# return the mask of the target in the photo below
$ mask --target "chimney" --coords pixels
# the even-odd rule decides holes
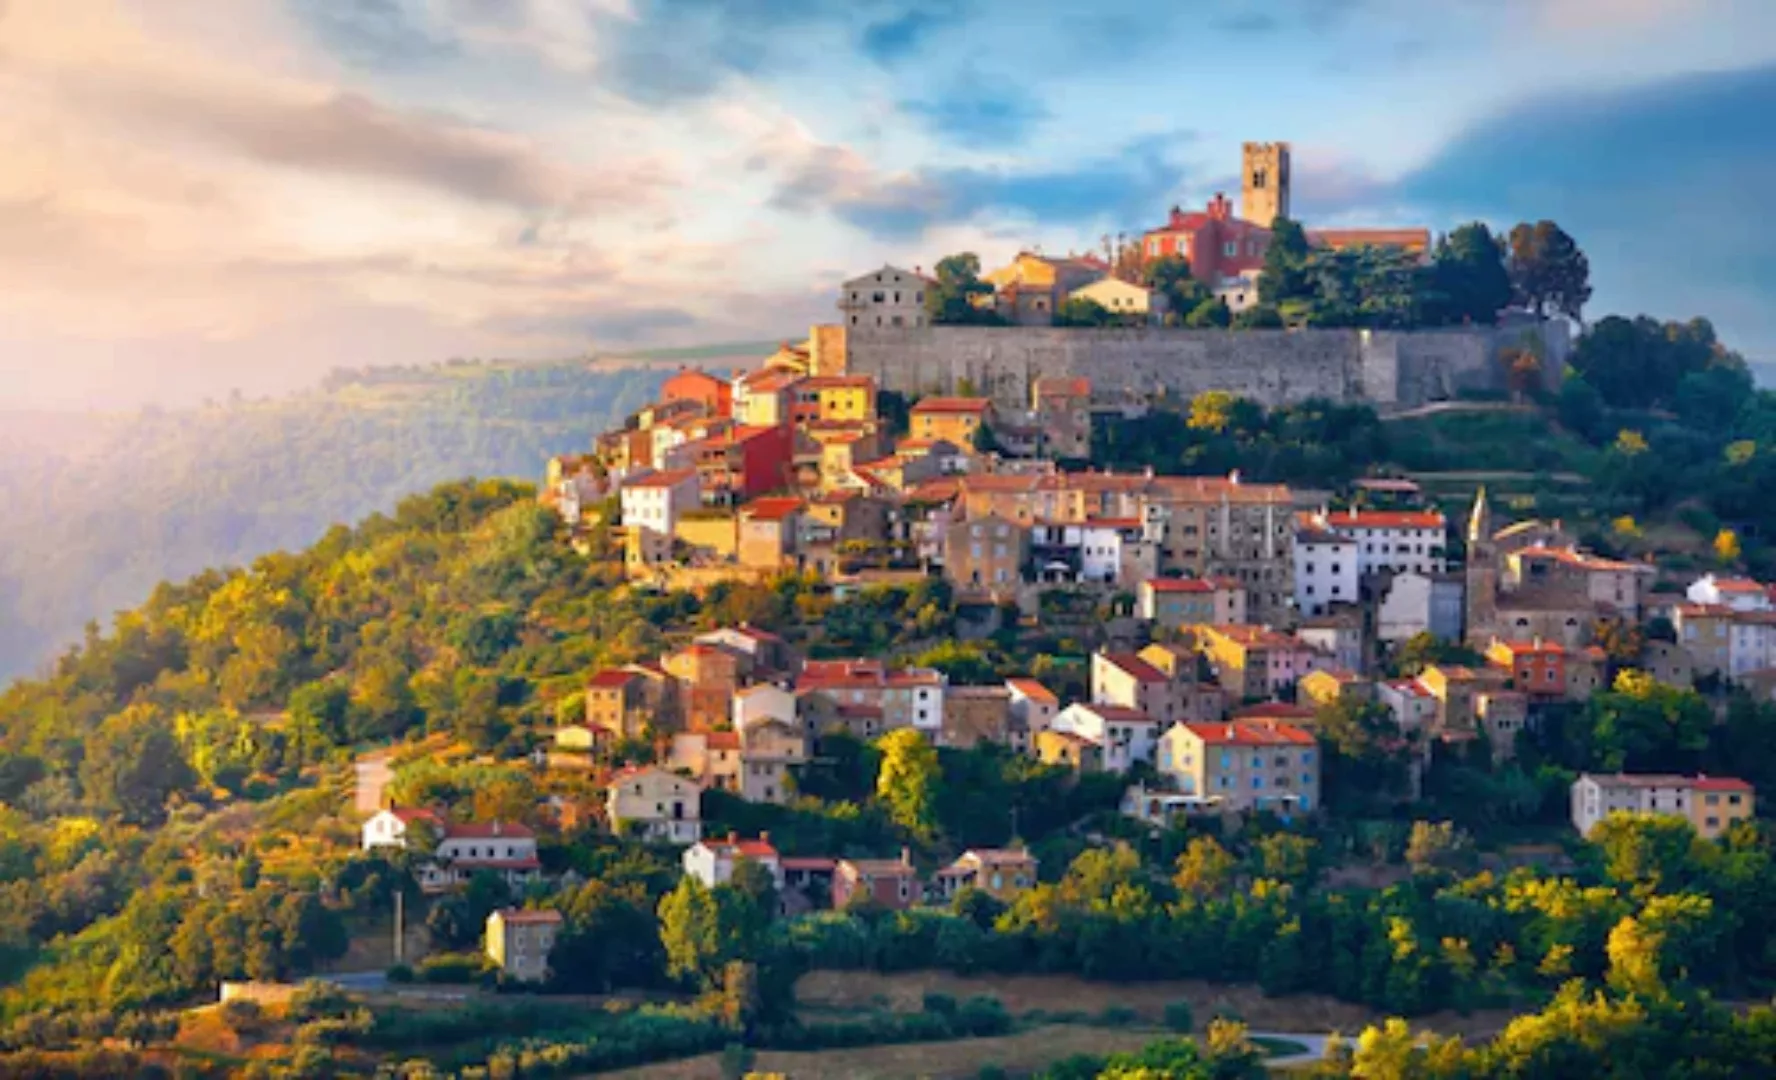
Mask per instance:
[[[491,832],[494,837],[498,837],[502,835],[502,827],[500,822],[496,820],[492,824]]]
[[[738,833],[734,830],[730,830],[727,835],[726,842],[731,845],[738,843],[739,839]]]
[[[759,832],[759,840],[761,844],[770,845],[770,832],[768,830]]]
[[[903,846],[900,853],[900,861],[903,866],[911,868],[912,862],[910,848]]]

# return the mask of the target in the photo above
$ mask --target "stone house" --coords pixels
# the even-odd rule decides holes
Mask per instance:
[[[893,910],[903,910],[914,906],[922,897],[922,889],[908,850],[903,849],[899,860],[865,859],[841,859],[836,864],[831,888],[833,908],[842,910],[859,903],[869,903]]]
[[[998,595],[1013,595],[1022,581],[1024,567],[1028,561],[1029,534],[1027,529],[1002,517],[989,516],[952,522],[944,537],[944,567],[946,577],[962,589],[988,591]]]
[[[969,749],[982,742],[1002,744],[1006,742],[1011,709],[1012,692],[1004,686],[948,686],[945,691],[944,719],[938,741],[939,745],[960,749]]]
[[[657,767],[629,767],[611,776],[606,796],[607,820],[613,832],[635,834],[650,840],[678,844],[694,843],[701,835],[701,786],[695,781]]]
[[[494,911],[487,917],[484,934],[484,949],[487,957],[497,964],[502,976],[513,980],[532,983],[545,981],[550,973],[549,957],[563,925],[561,912],[554,910],[523,910],[509,907]]]
[[[726,725],[730,719],[731,703],[739,685],[738,660],[732,653],[711,645],[693,643],[662,657],[661,667],[679,682],[678,694],[686,724],[693,731],[712,730]]]
[[[1027,850],[1015,849],[969,849],[949,865],[936,873],[933,883],[936,899],[948,902],[965,888],[979,888],[1002,902],[1010,902],[1037,883],[1038,862]]]

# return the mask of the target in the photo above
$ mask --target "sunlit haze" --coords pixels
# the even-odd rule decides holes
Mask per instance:
[[[1758,0],[1346,0],[1088,3],[1053,12],[1024,0],[752,0],[0,0],[0,403],[115,406],[292,389],[339,365],[427,362],[454,356],[552,357],[604,349],[788,336],[831,314],[837,281],[885,261],[913,267],[970,248],[990,264],[1027,245],[1059,252],[1155,225],[1170,207],[1234,190],[1241,141],[1284,138],[1294,143],[1296,215],[1315,225],[1557,220],[1592,254],[1597,310],[1708,316],[1755,362],[1776,342],[1771,217],[1761,204],[1776,182],[1776,4]]]

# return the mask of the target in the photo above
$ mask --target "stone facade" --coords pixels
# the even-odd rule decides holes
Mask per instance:
[[[1366,400],[1380,407],[1408,407],[1451,398],[1460,392],[1506,390],[1498,352],[1521,341],[1526,326],[1398,332],[1354,330],[1196,330],[1150,327],[1107,329],[933,326],[854,330],[846,336],[850,372],[875,376],[881,389],[912,395],[952,394],[962,379],[1004,407],[1015,408],[1029,400],[1033,382],[1043,375],[1090,379],[1094,396],[1107,400],[1161,393],[1184,400],[1206,390],[1225,390],[1272,407],[1319,397],[1340,401]],[[1557,388],[1570,349],[1570,332],[1559,320],[1543,324],[1546,384]]]

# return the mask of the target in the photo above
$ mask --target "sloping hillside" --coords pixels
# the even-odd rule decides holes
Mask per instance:
[[[470,475],[537,478],[547,455],[585,447],[592,436],[653,396],[666,367],[591,368],[575,362],[546,365],[461,364],[337,373],[317,392],[265,402],[234,401],[198,409],[127,414],[0,414],[0,577],[0,680],[30,670],[77,636],[83,623],[139,602],[156,582],[310,543],[335,521],[354,520],[440,482]]]

